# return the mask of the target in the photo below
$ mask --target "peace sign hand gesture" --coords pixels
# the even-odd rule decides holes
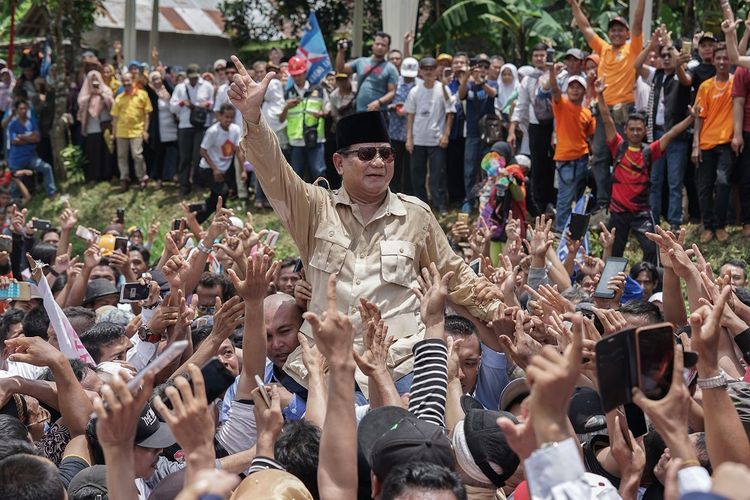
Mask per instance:
[[[261,108],[267,88],[270,82],[275,76],[275,72],[268,72],[260,83],[256,83],[248,73],[245,67],[237,57],[232,54],[231,58],[237,68],[237,72],[231,85],[228,94],[230,101],[240,112],[245,120],[256,125],[260,120]]]

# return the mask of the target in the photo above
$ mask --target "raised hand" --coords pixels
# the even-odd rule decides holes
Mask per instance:
[[[594,88],[598,97],[601,94],[602,96],[607,87],[607,83],[606,85],[605,80],[602,76],[602,78],[598,78],[594,83]]]
[[[74,210],[67,204],[67,205],[60,216],[60,221],[61,229],[65,231],[71,230],[78,222],[78,210]]]
[[[519,310],[515,316],[515,333],[513,339],[506,335],[500,335],[499,340],[506,354],[510,357],[512,361],[522,369],[525,370],[529,364],[531,358],[542,350],[542,345],[525,332],[523,325],[524,321],[524,312]]]
[[[422,268],[422,275],[417,278],[419,286],[412,289],[415,294],[420,301],[420,310],[422,321],[428,329],[444,321],[445,305],[448,293],[448,284],[455,274],[451,271],[441,277],[436,265],[432,262],[428,268]]]
[[[273,279],[280,266],[280,261],[272,262],[269,256],[258,253],[246,258],[246,273],[245,278],[242,282],[233,269],[229,269],[227,272],[238,296],[247,301],[256,300],[263,300],[267,294],[268,286]]]
[[[268,72],[260,83],[256,83],[249,74],[240,60],[233,54],[230,59],[235,63],[237,70],[234,80],[230,86],[228,94],[230,101],[239,111],[248,122],[258,124],[260,119],[261,108],[267,88],[270,82],[275,76],[275,72]]]
[[[311,312],[304,313],[304,317],[311,325],[318,349],[328,361],[330,366],[343,368],[349,366],[353,366],[353,342],[355,330],[349,318],[337,309],[336,274],[332,274],[329,278],[327,285],[327,310],[321,315]]]
[[[379,371],[387,373],[387,363],[388,355],[391,345],[396,341],[393,337],[387,335],[388,328],[380,317],[380,312],[375,305],[361,298],[360,311],[364,326],[364,332],[363,337],[365,349],[361,355],[354,352],[354,358],[359,368],[365,375],[370,376]]]
[[[234,330],[244,323],[244,304],[239,296],[234,296],[222,305],[220,299],[216,297],[216,311],[214,314],[214,325],[212,331],[223,338],[228,338]]]

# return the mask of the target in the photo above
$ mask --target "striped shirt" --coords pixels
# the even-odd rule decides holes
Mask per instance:
[[[445,428],[445,415],[448,375],[448,351],[446,342],[442,339],[425,339],[415,344],[413,349],[414,355],[414,375],[410,391],[409,411],[421,419]]]

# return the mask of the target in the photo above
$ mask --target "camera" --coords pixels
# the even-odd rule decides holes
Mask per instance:
[[[342,39],[337,42],[338,49],[341,50],[348,50],[351,46],[351,41],[347,39]]]

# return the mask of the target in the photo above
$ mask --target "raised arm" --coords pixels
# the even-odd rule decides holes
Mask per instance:
[[[551,90],[553,100],[556,102],[560,102],[562,94],[562,92],[557,82],[558,68],[556,64],[552,63],[547,66],[548,72],[548,81],[545,83],[544,88],[546,90]]]
[[[665,152],[670,142],[681,135],[693,122],[700,112],[700,107],[696,105],[696,107],[688,106],[689,113],[687,117],[675,125],[659,139],[661,153]]]
[[[327,310],[323,320],[315,313],[305,313],[304,317],[311,324],[316,343],[321,353],[327,360],[330,368],[328,402],[325,421],[321,435],[320,443],[318,477],[320,497],[333,500],[357,498],[357,436],[354,406],[354,382],[355,364],[353,356],[353,341],[355,330],[347,316],[338,311],[336,304],[336,274],[329,278],[327,288]]]
[[[595,88],[597,95],[597,100],[600,118],[604,123],[606,139],[608,143],[612,141],[616,137],[617,131],[613,120],[604,99],[604,92],[607,86],[602,79],[597,79],[595,83]]]
[[[571,7],[573,13],[574,21],[583,34],[585,39],[588,43],[597,36],[585,14],[583,12],[577,0],[568,0],[568,2]],[[641,5],[643,4],[643,0],[641,0]]]
[[[721,25],[722,30],[725,34],[725,38],[728,56],[730,61],[730,63],[747,68],[750,68],[750,57],[740,54],[737,41],[736,26],[742,21],[732,21],[725,19]]]
[[[659,50],[659,46],[661,33],[661,27],[658,27],[654,32],[648,44],[639,54],[634,62],[634,66],[639,76],[645,81],[649,79],[650,72],[653,68],[645,64],[646,61],[650,52]]]
[[[645,0],[639,0],[636,9],[634,16],[633,25],[631,28],[631,33],[632,37],[637,37],[641,35],[643,31],[643,24],[645,9]]]

